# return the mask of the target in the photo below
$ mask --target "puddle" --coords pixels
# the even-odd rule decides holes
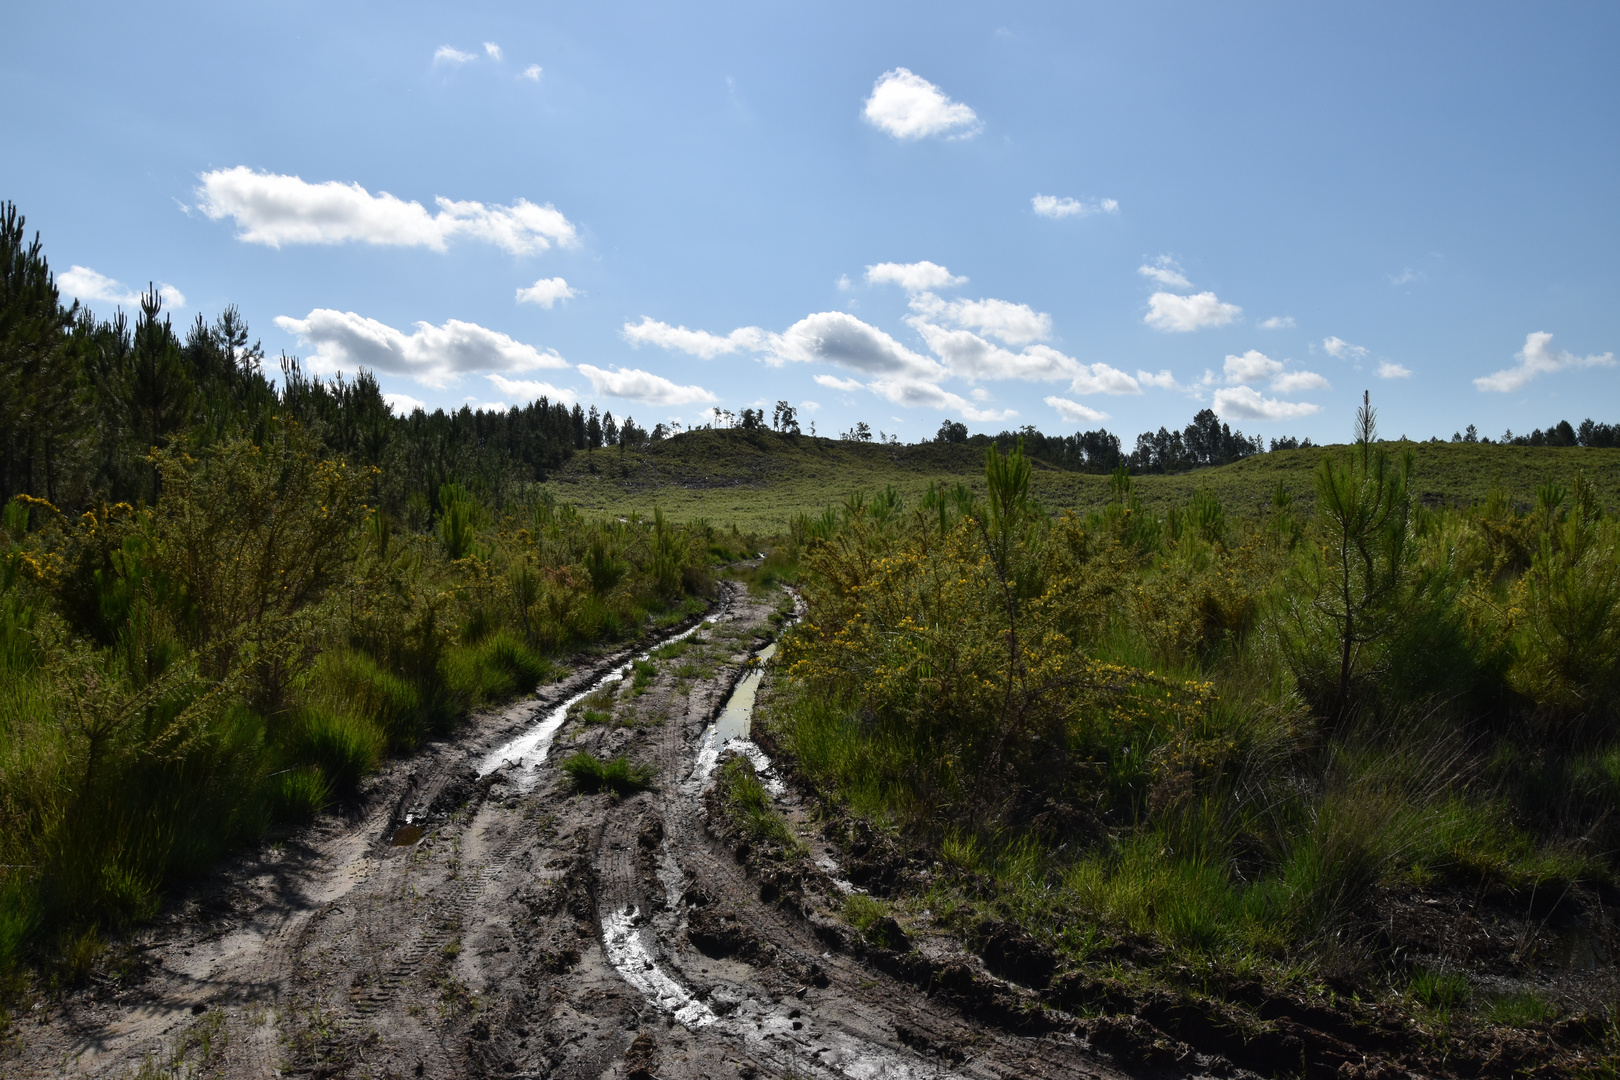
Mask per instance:
[[[634,662],[647,660],[652,652],[665,645],[685,639],[706,626],[712,628],[726,619],[722,615],[659,640],[647,650],[605,674],[585,689],[575,694],[556,706],[535,726],[487,754],[476,768],[480,778],[508,764],[515,766],[513,780],[519,791],[527,791],[538,779],[538,767],[545,761],[557,733],[567,718],[570,709],[580,701],[610,684],[624,680],[631,671]]]
[[[638,932],[639,913],[633,908],[627,907],[608,914],[602,921],[604,946],[609,961],[623,979],[662,1011],[673,1015],[676,1020],[689,1029],[701,1028],[715,1022],[716,1017],[712,1011],[660,968]]]
[[[751,718],[758,690],[765,673],[765,664],[776,654],[777,644],[772,642],[748,660],[750,670],[737,684],[718,717],[705,731],[698,744],[692,777],[687,786],[701,790],[706,788],[722,754],[727,751],[735,751],[749,758],[764,787],[774,797],[785,795],[785,785],[773,774],[771,760],[751,739]]]
[[[421,825],[408,824],[400,827],[395,831],[391,839],[391,845],[396,847],[413,845],[422,839],[425,830]]]

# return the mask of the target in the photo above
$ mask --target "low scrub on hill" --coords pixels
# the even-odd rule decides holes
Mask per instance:
[[[1031,497],[1031,465],[1021,452],[990,454],[981,490],[935,488],[910,504],[891,490],[795,525],[807,618],[783,638],[783,686],[762,705],[760,719],[830,805],[890,836],[912,870],[874,877],[970,940],[1009,923],[1067,966],[1201,990],[1251,978],[1287,986],[1332,980],[1348,994],[1394,998],[1439,1032],[1440,1000],[1454,1017],[1460,979],[1482,1023],[1513,1012],[1457,966],[1443,929],[1422,932],[1396,915],[1439,895],[1522,926],[1523,936],[1471,956],[1497,973],[1534,969],[1537,937],[1551,924],[1607,934],[1600,910],[1612,900],[1620,832],[1620,523],[1582,472],[1542,486],[1528,508],[1498,494],[1471,508],[1425,508],[1412,453],[1378,441],[1371,407],[1362,409],[1353,442],[1319,457],[1311,511],[1279,487],[1260,516],[1239,515],[1206,490],[1159,513],[1143,508],[1133,478],[1117,472],[1108,502],[1090,513],[1050,514]],[[1595,1008],[1576,996],[1550,1012]],[[1426,965],[1446,973],[1445,994]]]

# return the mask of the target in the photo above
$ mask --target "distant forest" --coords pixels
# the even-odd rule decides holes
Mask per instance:
[[[576,452],[611,446],[629,447],[679,433],[659,423],[650,432],[630,418],[542,399],[502,411],[470,409],[393,414],[371,372],[325,379],[307,374],[294,356],[279,356],[279,380],[267,373],[264,351],[234,306],[209,323],[202,315],[177,331],[154,288],[144,296],[132,319],[121,310],[106,320],[60,296],[37,234],[28,240],[23,216],[8,202],[0,206],[0,502],[22,493],[66,507],[85,507],[99,500],[154,503],[159,479],[147,451],[180,436],[198,450],[238,432],[260,440],[274,417],[289,417],[312,432],[325,452],[376,470],[372,500],[420,529],[438,512],[441,485],[456,481],[497,506],[505,503],[523,484],[543,480]],[[1184,429],[1141,433],[1129,451],[1106,429],[1051,436],[1032,427],[972,437],[960,421],[944,420],[933,441],[1009,447],[1022,437],[1029,455],[1059,468],[1090,472],[1168,473],[1228,463],[1267,450],[1263,438],[1246,436],[1203,408]],[[1620,446],[1620,427],[1588,420],[1576,427],[1565,420],[1524,437],[1506,433],[1501,441],[1534,446]],[[715,424],[798,433],[794,409],[781,401],[768,422],[762,410],[715,411]],[[1310,440],[1272,438],[1270,450],[1309,447]],[[871,428],[860,422],[843,437],[871,441]],[[1472,426],[1455,441],[1480,441]]]

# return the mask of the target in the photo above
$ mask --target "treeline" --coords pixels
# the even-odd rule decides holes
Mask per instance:
[[[1118,436],[1104,429],[1066,435],[1046,435],[1032,425],[993,436],[969,436],[965,424],[948,420],[943,422],[933,441],[996,447],[1007,453],[1022,440],[1027,455],[1051,465],[1080,472],[1109,473],[1124,465],[1133,473],[1169,473],[1229,463],[1266,450],[1262,437],[1250,438],[1221,421],[1212,409],[1200,410],[1185,428],[1175,432],[1161,426],[1158,431],[1139,434],[1133,450],[1125,451]],[[1272,450],[1311,446],[1310,440],[1272,439]]]
[[[10,203],[0,206],[0,501],[21,493],[67,507],[86,508],[97,501],[141,503],[157,498],[158,473],[148,459],[148,450],[178,437],[200,449],[238,432],[261,442],[275,419],[292,419],[312,432],[323,452],[379,471],[370,495],[395,517],[422,527],[441,509],[438,493],[444,483],[456,481],[495,505],[504,505],[524,483],[542,480],[578,451],[622,443],[632,445],[650,437],[634,420],[542,399],[503,411],[470,409],[394,415],[372,374],[323,379],[306,374],[295,356],[279,358],[279,381],[271,378],[264,351],[234,306],[209,323],[201,316],[177,331],[154,289],[145,295],[132,319],[121,310],[105,320],[79,304],[63,304],[37,234],[29,241],[23,218]]]

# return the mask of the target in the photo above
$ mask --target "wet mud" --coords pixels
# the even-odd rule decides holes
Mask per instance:
[[[579,667],[572,676],[371,777],[354,805],[298,835],[237,858],[175,900],[160,917],[112,947],[90,984],[37,1000],[17,1020],[0,1060],[5,1077],[162,1075],[360,1077],[1108,1077],[1124,1075],[1239,1075],[1222,1059],[1191,1050],[1163,1063],[1107,1048],[1108,1035],[1054,1009],[948,937],[857,936],[837,912],[868,863],[818,834],[809,805],[748,731],[745,704],[770,667],[760,659],[784,621],[783,593],[759,600],[728,584],[706,624],[669,649],[661,639]],[[713,768],[733,753],[749,760],[806,846],[790,860],[739,839],[714,809]],[[628,796],[577,793],[556,763],[579,750],[653,768],[653,787]],[[996,964],[1014,979],[1031,963],[1009,942]]]

